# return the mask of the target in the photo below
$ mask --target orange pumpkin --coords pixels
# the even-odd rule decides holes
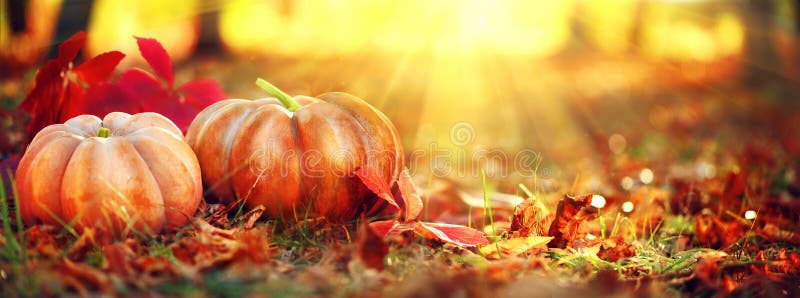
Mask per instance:
[[[25,223],[76,224],[79,228],[101,226],[119,235],[134,232],[153,234],[165,228],[173,229],[186,223],[196,210],[202,198],[202,186],[200,169],[196,157],[190,147],[184,142],[182,133],[170,120],[156,113],[143,113],[132,115],[119,112],[107,114],[103,120],[91,115],[80,115],[62,124],[51,125],[43,129],[35,136],[22,159],[17,170],[15,183],[19,194],[19,208]]]
[[[269,91],[275,98],[253,100],[231,99],[215,103],[199,113],[187,131],[187,142],[195,151],[199,160],[205,185],[223,204],[241,200],[250,208],[263,204],[271,217],[302,218],[306,216],[324,216],[331,221],[339,222],[355,218],[362,213],[374,213],[386,206],[386,202],[377,198],[353,173],[359,168],[367,167],[375,177],[385,180],[390,186],[394,186],[403,164],[402,146],[395,128],[386,116],[359,98],[343,93],[327,93],[314,98],[306,96],[290,97],[265,81],[259,79],[259,85]]]

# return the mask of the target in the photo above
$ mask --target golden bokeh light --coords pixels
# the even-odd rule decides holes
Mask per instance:
[[[124,2],[105,0],[94,1],[94,4],[88,26],[87,48],[86,55],[91,57],[107,51],[117,50],[129,54],[139,52],[133,36],[156,38],[161,42],[168,51],[173,61],[183,60],[192,54],[198,37],[198,29],[197,11],[198,1],[194,0],[184,1],[169,1],[149,0]],[[129,55],[124,63],[131,63],[131,57],[136,60],[139,55]]]
[[[414,0],[401,2],[356,0],[352,1],[300,1],[287,6],[283,1],[257,0],[237,0],[223,5],[220,15],[220,31],[224,44],[234,52],[293,55],[343,55],[364,52],[402,53],[426,50],[436,53],[468,52],[481,51],[504,54],[527,55],[545,57],[557,53],[566,46],[570,36],[571,1],[545,2],[517,1],[496,1],[490,2],[473,0],[460,2],[456,5],[446,1],[428,1]]]

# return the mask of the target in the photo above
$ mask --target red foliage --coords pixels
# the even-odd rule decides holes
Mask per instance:
[[[196,114],[206,106],[227,97],[215,81],[205,79],[190,81],[174,89],[172,67],[169,56],[163,46],[154,39],[137,38],[137,44],[142,55],[158,77],[138,68],[131,69],[122,74],[116,83],[108,81],[120,61],[126,56],[122,52],[113,51],[101,54],[77,66],[73,66],[73,61],[86,42],[86,34],[83,32],[78,32],[58,47],[58,57],[48,61],[39,69],[32,89],[27,95],[20,107],[33,116],[28,127],[30,139],[42,128],[52,124],[61,123],[75,116],[83,114],[92,114],[101,117],[109,112],[118,111],[130,113],[156,112],[168,117],[184,131]]]
[[[88,61],[83,65],[73,68],[72,62],[86,42],[86,33],[81,31],[69,38],[58,47],[58,53],[57,57],[48,61],[39,70],[36,76],[33,88],[27,95],[20,107],[33,116],[28,127],[29,137],[33,137],[37,132],[48,125],[56,123],[62,123],[69,119],[71,114],[76,112],[75,105],[81,103],[84,99],[85,89],[107,79],[111,72],[125,55],[115,51],[102,54]]]
[[[398,180],[398,185],[400,196],[403,199],[399,201],[402,205],[401,214],[401,220],[408,221],[416,220],[419,216],[423,208],[423,204],[418,190],[407,171],[402,171]]]
[[[391,192],[390,187],[387,182],[374,172],[370,171],[371,167],[360,167],[354,172],[355,174],[369,190],[376,194],[378,197],[384,200],[394,207],[401,208],[397,201],[393,197]]]
[[[407,172],[403,170],[398,181],[398,195],[393,197],[389,191],[390,188],[386,182],[367,172],[366,167],[357,170],[356,174],[369,189],[391,204],[398,207],[401,211],[396,220],[379,221],[371,223],[370,227],[380,237],[384,239],[389,236],[402,234],[409,231],[413,231],[418,235],[425,238],[464,247],[472,247],[489,243],[481,231],[464,226],[439,223],[425,223],[417,220],[423,208],[423,204],[417,189]]]
[[[468,227],[457,225],[442,223],[432,223],[418,222],[414,231],[418,234],[423,235],[426,239],[437,240],[442,242],[454,244],[463,247],[473,247],[479,245],[485,245],[489,243],[483,233],[477,230]]]

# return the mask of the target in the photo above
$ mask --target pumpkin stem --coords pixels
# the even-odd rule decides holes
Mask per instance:
[[[301,107],[293,98],[275,86],[265,80],[258,78],[256,82],[256,85],[268,92],[271,95],[276,98],[284,105],[286,109],[292,112],[296,111],[297,109]]]
[[[110,131],[108,128],[104,127],[100,127],[98,131],[98,137],[104,138],[108,138],[109,136]]]

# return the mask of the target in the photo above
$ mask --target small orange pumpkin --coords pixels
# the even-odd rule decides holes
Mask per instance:
[[[222,203],[229,203],[238,198],[251,208],[260,205],[266,206],[267,214],[274,217],[302,218],[307,215],[324,216],[330,221],[339,222],[355,218],[362,213],[372,214],[386,206],[386,202],[377,198],[353,173],[358,169],[366,166],[371,174],[386,181],[388,186],[394,186],[399,176],[403,162],[402,146],[395,128],[386,116],[359,98],[343,93],[327,93],[314,98],[306,96],[291,97],[260,78],[258,84],[276,98],[253,100],[231,99],[215,103],[199,113],[187,131],[187,142],[195,151],[199,159],[205,185]]]
[[[93,115],[79,115],[62,124],[51,125],[43,129],[35,136],[22,159],[16,172],[15,184],[18,190],[20,212],[25,223],[74,224],[79,228],[101,226],[119,235],[131,232],[157,233],[164,228],[173,229],[184,224],[193,216],[202,198],[201,174],[197,159],[190,147],[184,142],[182,133],[170,120],[156,113],[143,113],[132,115],[113,111],[102,120]]]

